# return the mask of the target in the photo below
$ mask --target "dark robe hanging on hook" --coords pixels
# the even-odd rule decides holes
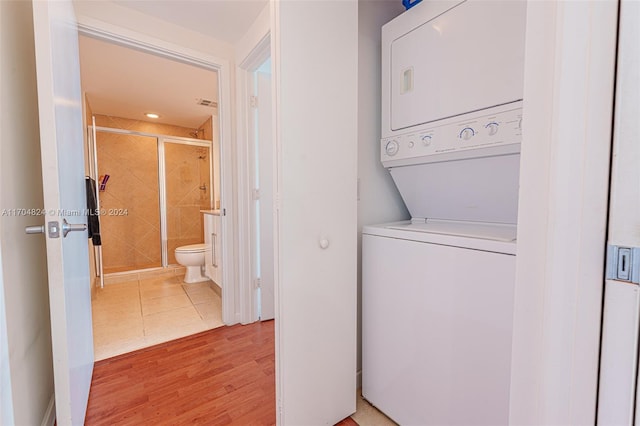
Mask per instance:
[[[87,205],[87,220],[88,238],[91,238],[94,246],[98,246],[101,245],[100,227],[99,220],[99,213],[97,209],[96,185],[95,180],[89,177],[85,177]]]

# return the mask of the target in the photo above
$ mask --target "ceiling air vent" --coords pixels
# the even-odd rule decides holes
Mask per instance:
[[[206,99],[198,98],[200,99],[196,99],[197,106],[198,105],[204,106],[208,107],[215,108],[217,107],[217,102]]]

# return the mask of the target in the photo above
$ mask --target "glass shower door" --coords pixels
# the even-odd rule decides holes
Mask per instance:
[[[180,143],[167,140],[164,143],[164,172],[165,176],[167,243],[167,261],[168,265],[177,264],[175,257],[175,249],[181,246],[200,243],[204,242],[204,226],[203,215],[200,210],[211,209],[212,191],[211,184],[210,149],[208,145]]]
[[[96,133],[96,144],[98,163],[98,177],[101,214],[100,218],[102,243],[103,269],[105,274],[162,267],[161,232],[159,200],[158,140],[154,137],[98,131]]]

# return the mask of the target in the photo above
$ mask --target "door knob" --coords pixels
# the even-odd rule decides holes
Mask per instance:
[[[45,233],[45,227],[44,225],[40,225],[38,226],[29,226],[25,227],[25,233],[28,234],[36,234]]]
[[[63,219],[61,230],[62,230],[63,237],[66,237],[69,232],[74,231],[84,231],[88,228],[86,224],[69,224],[66,219]],[[58,221],[53,221],[48,223],[48,233],[50,238],[59,238],[60,234],[60,229]],[[24,229],[27,234],[35,234],[46,233],[46,228],[44,224],[40,226],[29,226]]]
[[[63,235],[63,237],[66,237],[69,232],[74,231],[84,231],[88,228],[86,224],[69,224],[66,219],[63,219],[62,229]]]

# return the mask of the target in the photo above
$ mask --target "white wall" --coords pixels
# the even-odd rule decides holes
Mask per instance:
[[[0,273],[0,424],[5,424],[9,425],[14,423],[13,406],[13,401],[11,389],[11,381],[9,357],[7,334],[7,323],[5,311],[4,285],[3,278],[3,274]],[[0,243],[0,271],[2,266],[2,247]],[[5,70],[0,66],[0,80],[1,82]],[[0,7],[0,23],[2,23],[3,15],[3,7]],[[4,33],[0,31],[0,46],[4,37],[6,37]],[[0,117],[2,116],[3,106],[0,102]],[[2,151],[0,148],[0,164],[2,160]],[[0,84],[0,96],[2,96],[2,87]],[[4,60],[0,58],[0,65]],[[1,144],[3,139],[0,139]],[[0,191],[0,198],[2,193]]]
[[[547,2],[529,1],[527,15],[523,133],[521,163],[517,266],[515,295],[510,417],[510,424],[525,425],[552,424],[575,425],[594,424],[597,382],[608,188],[609,153],[611,140],[617,2]]]
[[[14,424],[14,419],[13,400],[11,388],[11,374],[9,356],[7,330],[7,321],[5,311],[4,288],[3,275],[0,273],[0,424],[7,425]],[[0,243],[0,269],[2,264],[2,248]],[[0,23],[2,18],[2,8],[0,8]],[[0,107],[0,113],[2,112]]]
[[[5,314],[14,423],[20,425],[36,425],[42,423],[53,394],[53,380],[45,238],[41,235],[25,235],[24,226],[41,224],[45,221],[42,216],[22,216],[0,215],[0,244],[2,255],[0,270]],[[42,208],[43,204],[34,50],[31,2],[13,1],[0,1],[0,12],[0,210],[16,208]],[[6,404],[6,378],[2,376],[2,404]],[[0,364],[6,368],[6,358]]]
[[[278,422],[285,425],[334,424],[355,411],[356,371],[357,235],[356,169],[357,165],[358,55],[358,1],[333,1],[317,0],[272,2],[272,55],[275,104],[275,142],[279,159],[278,196],[276,271],[276,357],[278,405]],[[324,250],[319,244],[325,238],[328,245]]]
[[[235,60],[236,64],[242,64],[260,42],[262,40],[270,34],[270,5],[267,3],[247,32],[235,45]]]
[[[363,226],[411,218],[389,173],[382,165],[380,161],[381,115],[381,26],[406,10],[399,0],[359,0],[358,5],[358,134],[358,173],[359,187],[358,210],[358,373],[358,386],[360,386],[361,355],[361,231]]]
[[[230,44],[167,22],[126,7],[120,6],[110,1],[74,0],[75,13],[80,23],[87,23],[93,20],[100,21],[136,32],[148,35],[155,38],[227,59],[232,60],[234,56],[234,47]]]

